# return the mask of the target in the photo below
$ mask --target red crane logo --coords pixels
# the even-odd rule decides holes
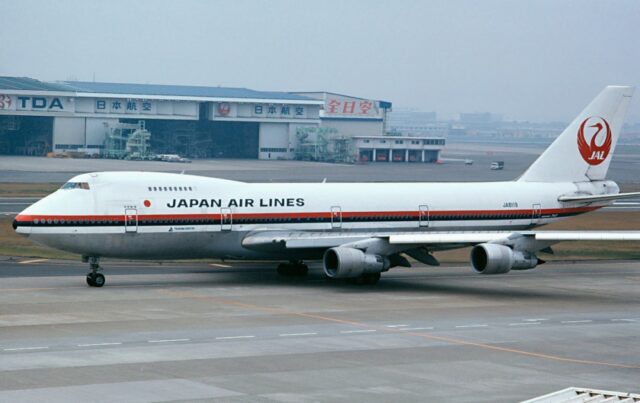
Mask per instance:
[[[610,151],[612,143],[612,135],[609,123],[603,117],[589,117],[582,122],[579,128],[577,139],[579,152],[584,160],[589,164],[593,166],[598,165],[606,160]],[[585,128],[593,128],[594,130],[589,142],[585,139]],[[599,137],[603,137],[600,133],[604,131],[604,139],[600,139],[601,143],[598,144]]]

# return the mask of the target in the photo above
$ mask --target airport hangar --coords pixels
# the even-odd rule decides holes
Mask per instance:
[[[46,82],[24,77],[0,77],[0,154],[27,155],[41,155],[73,152],[91,155],[99,154],[109,130],[119,124],[144,122],[145,128],[151,132],[151,146],[155,153],[179,154],[197,158],[218,158],[294,159],[298,132],[302,129],[326,127],[339,135],[354,138],[359,156],[370,156],[366,160],[375,160],[365,141],[356,139],[363,136],[370,137],[372,141],[386,133],[387,114],[393,106],[390,102],[360,98],[328,92],[270,92],[239,88],[67,81],[63,82]],[[432,147],[434,141],[425,139],[419,144],[425,144],[431,157],[416,159],[424,161],[438,159],[440,147]],[[386,161],[400,161],[390,158]]]

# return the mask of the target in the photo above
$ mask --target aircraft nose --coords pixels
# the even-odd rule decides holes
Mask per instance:
[[[25,236],[29,236],[31,232],[31,223],[29,217],[26,217],[21,213],[13,220],[12,225],[13,229],[19,234]]]

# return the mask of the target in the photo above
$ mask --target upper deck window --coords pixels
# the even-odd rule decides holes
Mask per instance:
[[[90,188],[88,183],[86,182],[67,182],[60,188],[64,190],[73,189],[80,189],[89,190]]]

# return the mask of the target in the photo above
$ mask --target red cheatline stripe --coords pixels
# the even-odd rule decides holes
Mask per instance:
[[[428,213],[429,217],[450,216],[481,215],[504,215],[525,214],[532,215],[535,211],[524,209],[520,210],[444,210],[424,212],[424,216]],[[123,220],[126,215],[18,215],[15,219],[19,222],[28,222],[36,219],[41,220],[55,219],[62,220]],[[233,213],[232,216],[237,219],[244,218],[329,218],[333,215],[329,212],[294,212],[283,212],[281,213]],[[418,217],[421,212],[417,211],[373,211],[351,212],[346,211],[341,213],[343,218],[360,217],[401,217],[405,216]],[[138,220],[186,219],[220,219],[222,214],[166,214],[148,215],[138,215]],[[539,213],[543,215],[587,212],[595,210],[601,207],[578,207],[574,208],[544,209]]]

